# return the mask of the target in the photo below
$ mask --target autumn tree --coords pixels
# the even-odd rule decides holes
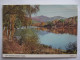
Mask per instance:
[[[35,13],[39,10],[39,6],[37,4],[36,6],[30,5],[4,5],[3,8],[3,29],[5,33],[6,36],[7,34],[9,38],[9,36],[11,37],[10,40],[12,40],[14,35],[15,29],[15,22],[17,19],[15,18],[18,18],[21,22],[22,24],[26,26],[31,24],[31,14]],[[8,30],[8,34],[7,32]],[[25,23],[26,22],[28,23]],[[11,34],[12,35],[10,35],[10,34]]]

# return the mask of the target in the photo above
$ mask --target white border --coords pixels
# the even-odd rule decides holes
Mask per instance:
[[[3,57],[14,57],[27,58],[52,58],[65,57],[77,57],[77,54],[3,54]]]

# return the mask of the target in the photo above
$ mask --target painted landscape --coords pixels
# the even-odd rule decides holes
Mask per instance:
[[[4,5],[3,8],[3,54],[77,54],[77,25],[78,21],[77,10],[77,6],[75,5]]]

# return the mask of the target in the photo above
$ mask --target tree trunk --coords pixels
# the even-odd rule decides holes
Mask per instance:
[[[30,21],[32,21],[31,16],[31,10],[30,8],[29,20],[30,23],[29,24],[30,26],[32,22]]]
[[[7,37],[7,29],[8,29],[6,25],[3,32],[3,35]]]
[[[10,38],[12,39],[9,40],[13,40],[13,38],[15,30],[14,28],[16,16],[15,14],[10,14],[10,18],[11,30],[11,34]]]

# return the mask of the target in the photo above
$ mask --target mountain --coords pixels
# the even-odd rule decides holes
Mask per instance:
[[[50,18],[42,15],[42,16],[31,17],[33,18],[31,19],[37,21],[41,22],[45,22],[49,20],[50,20]]]
[[[57,16],[53,16],[55,17],[51,17],[50,20],[62,19],[67,19],[65,17]]]
[[[32,21],[33,20],[40,22],[43,22],[52,21],[56,19],[66,19],[63,17],[59,16],[49,17],[41,15],[41,16],[32,17]]]

